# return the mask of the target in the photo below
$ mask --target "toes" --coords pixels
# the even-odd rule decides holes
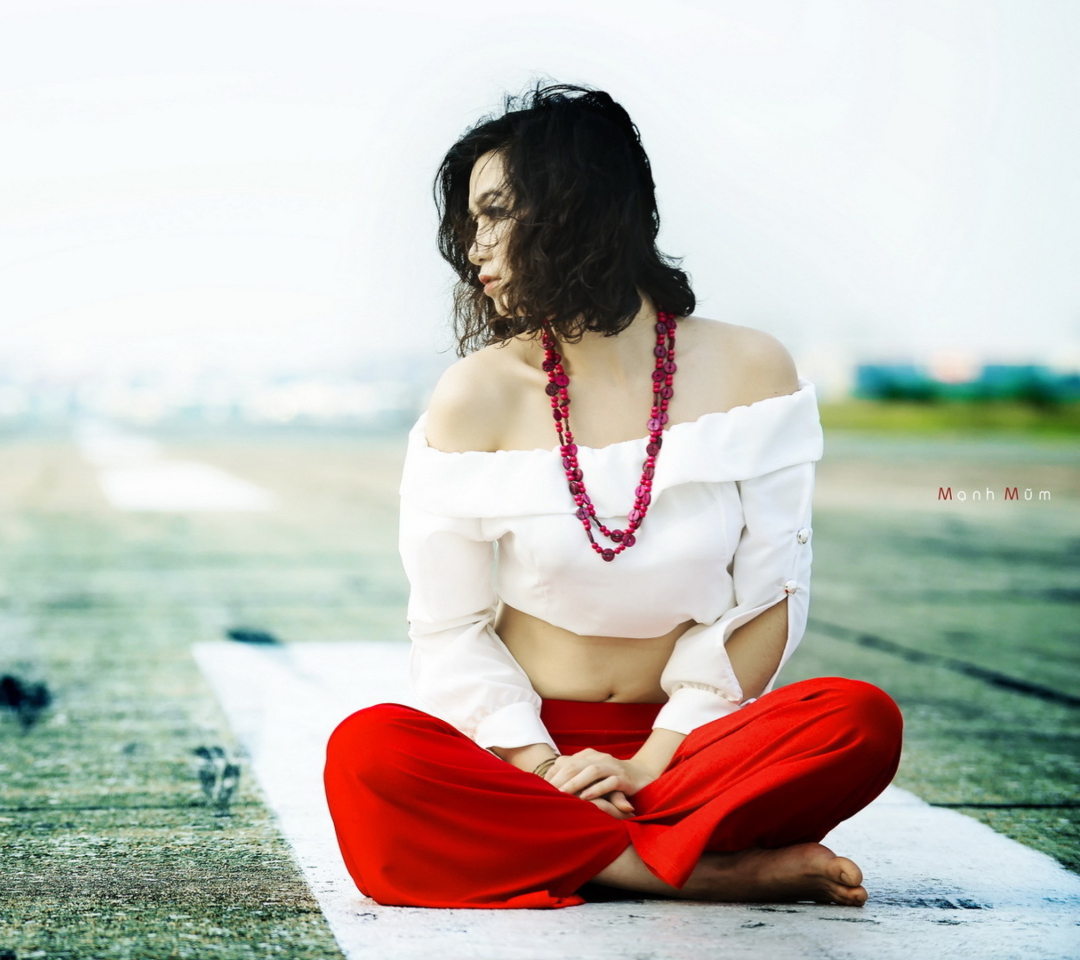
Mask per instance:
[[[835,857],[829,866],[828,875],[846,886],[855,887],[860,885],[863,878],[860,868],[852,861],[843,857]]]
[[[839,905],[862,907],[868,899],[868,894],[863,887],[834,886],[830,885],[822,896],[816,897],[815,901],[819,903],[835,903]]]
[[[850,894],[848,900],[848,905],[859,907],[861,907],[868,901],[868,893],[861,885],[857,890]]]

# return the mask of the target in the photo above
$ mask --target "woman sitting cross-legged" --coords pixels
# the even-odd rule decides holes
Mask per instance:
[[[867,899],[859,866],[819,843],[832,828],[870,803],[891,782],[900,758],[902,720],[889,695],[862,681],[829,677],[772,688],[806,627],[812,550],[811,501],[823,440],[815,391],[773,336],[742,326],[698,317],[687,275],[656,249],[659,222],[649,162],[629,115],[605,93],[578,87],[545,87],[472,128],[449,150],[439,170],[440,250],[459,277],[455,305],[462,358],[445,373],[409,437],[401,489],[400,549],[409,582],[410,681],[424,711],[389,702],[360,710],[340,723],[329,742],[324,784],[342,853],[358,889],[381,904],[441,907],[562,907],[581,904],[596,884],[660,896],[729,901],[809,900],[859,906]]]

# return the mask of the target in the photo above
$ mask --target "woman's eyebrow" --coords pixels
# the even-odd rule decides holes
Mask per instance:
[[[477,201],[479,205],[489,200],[502,198],[503,192],[501,188],[493,188],[495,189],[490,189],[481,194]],[[475,213],[476,209],[470,203],[469,210],[471,213]]]

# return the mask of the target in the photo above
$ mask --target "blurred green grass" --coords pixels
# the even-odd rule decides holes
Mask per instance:
[[[887,401],[852,398],[819,404],[824,429],[843,429],[882,433],[902,432],[920,434],[1014,434],[1069,438],[1080,436],[1080,403],[1045,404],[1041,405],[1012,401],[989,401],[934,400],[925,402],[907,401]]]

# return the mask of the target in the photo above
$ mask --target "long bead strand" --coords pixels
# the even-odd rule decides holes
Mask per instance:
[[[634,504],[627,517],[629,524],[626,529],[610,529],[600,522],[585,486],[583,474],[577,459],[578,450],[569,423],[569,378],[564,370],[554,337],[546,325],[541,333],[545,353],[543,368],[550,378],[545,392],[550,397],[553,416],[560,441],[560,450],[570,492],[577,507],[576,515],[582,523],[593,550],[606,561],[612,561],[614,557],[636,543],[635,533],[644,520],[651,502],[651,491],[656,462],[663,443],[661,434],[668,419],[667,409],[673,394],[673,381],[677,367],[675,361],[675,339],[676,321],[672,314],[660,310],[655,328],[657,339],[654,351],[656,362],[652,377],[654,400],[648,425],[649,435],[641,479],[635,491]],[[594,537],[593,525],[613,543],[614,547],[601,546]]]

